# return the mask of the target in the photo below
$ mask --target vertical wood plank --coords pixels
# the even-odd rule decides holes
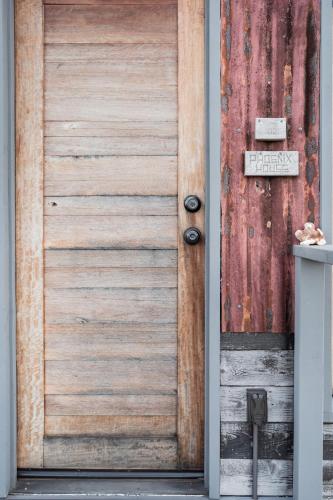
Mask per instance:
[[[43,336],[43,9],[41,0],[15,0],[16,61],[16,261],[17,329],[18,439],[18,466],[36,468],[43,467],[44,395]]]
[[[222,291],[222,331],[239,332],[280,332],[293,331],[294,315],[293,295],[294,283],[292,244],[296,241],[293,233],[307,221],[319,222],[319,167],[318,163],[320,2],[313,0],[281,0],[262,2],[243,0],[236,2],[228,0],[222,3],[222,138]],[[245,178],[243,174],[244,150],[298,150],[300,154],[300,174],[297,178],[275,177]],[[254,140],[255,117],[272,117],[287,118],[287,140],[276,144]]]
[[[204,208],[194,214],[186,212],[183,205],[184,199],[188,194],[196,194],[204,202],[205,151],[204,146],[205,133],[204,124],[204,0],[178,0],[178,57],[179,151],[178,195],[179,203],[178,281],[178,437],[179,467],[185,469],[203,467],[204,384],[204,239],[195,246],[185,245],[183,238],[183,231],[190,226],[196,226],[204,233]]]

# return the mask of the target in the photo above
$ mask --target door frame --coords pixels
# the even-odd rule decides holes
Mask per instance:
[[[8,490],[15,485],[16,477],[16,366],[15,315],[15,191],[14,180],[15,150],[14,139],[15,135],[14,122],[14,5],[12,1],[1,0],[0,5],[0,73],[2,77],[0,81],[0,162],[0,273],[3,278],[0,282],[0,397],[2,411],[0,413],[0,498],[6,497]]]
[[[0,168],[1,180],[0,189],[0,274],[2,278],[0,288],[0,340],[0,398],[2,411],[0,413],[0,498],[5,498],[10,490],[15,487],[16,479],[16,350],[15,333],[15,162],[14,63],[14,0],[0,0],[0,72],[3,76],[0,82],[0,153],[1,157]],[[206,314],[205,394],[205,482],[209,492],[209,498],[219,499],[220,468],[220,411],[219,407],[220,373],[220,187],[220,0],[206,0],[206,153],[207,157],[206,186],[206,262],[205,266],[206,294],[205,316]]]

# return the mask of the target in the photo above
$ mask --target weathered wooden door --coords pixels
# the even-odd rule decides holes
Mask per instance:
[[[204,0],[16,0],[16,199],[18,435],[18,464],[20,468],[197,469],[203,467],[204,255]],[[185,244],[182,233],[191,225],[199,228],[203,236],[197,245]],[[203,203],[200,210],[192,214],[184,209],[184,197],[197,194]]]

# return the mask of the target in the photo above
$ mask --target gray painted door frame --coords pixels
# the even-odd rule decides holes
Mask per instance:
[[[15,374],[16,368],[15,349],[15,203],[14,86],[14,0],[0,0],[0,177],[0,305],[0,485],[0,498],[5,498],[16,482],[16,409]],[[211,499],[219,499],[220,467],[220,412],[219,408],[220,338],[220,0],[206,0],[206,74],[207,138],[207,178],[206,227],[207,231],[206,272],[206,416],[205,439],[205,481]]]
[[[221,107],[221,97],[220,84],[221,64],[220,59],[221,15],[220,0],[206,0],[206,108],[207,116],[206,120],[207,134],[206,189],[206,263],[205,272],[206,282],[205,286],[206,296],[205,300],[206,326],[205,330],[206,338],[205,379],[206,383],[205,450],[205,476],[210,498],[215,499],[220,498],[220,318],[221,314],[220,309],[220,281],[221,249],[220,245],[221,229],[220,187],[221,183],[220,165],[221,119],[220,113]]]
[[[16,425],[15,360],[15,275],[14,250],[15,218],[14,201],[15,197],[14,182],[14,47],[13,2],[9,0],[0,0],[0,277],[0,402],[0,498],[6,496],[7,491],[15,484],[16,474]]]
[[[327,242],[333,244],[333,204],[332,139],[332,93],[333,89],[332,80],[332,20],[333,15],[332,2],[329,0],[321,0],[321,43],[320,66],[320,223],[325,234]],[[324,392],[324,422],[333,422],[332,376],[332,270],[331,266],[327,265],[325,271],[325,369]]]

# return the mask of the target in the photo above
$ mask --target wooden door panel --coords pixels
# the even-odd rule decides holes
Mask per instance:
[[[45,158],[44,194],[48,196],[61,196],[124,195],[148,195],[167,196],[177,195],[177,158],[172,156],[130,156],[92,157],[88,156],[80,157],[54,157]]]
[[[69,8],[61,5],[45,5],[45,39],[46,43],[124,43],[177,43],[177,0],[168,3],[152,2],[146,5],[140,3],[136,5],[117,3],[107,3],[103,5],[73,5]]]
[[[177,215],[177,197],[148,196],[144,197],[134,196],[91,196],[87,197],[81,196],[68,196],[64,197],[44,197],[44,215],[65,215],[63,216],[83,215],[91,216],[96,215],[131,216],[134,214],[137,216],[153,216],[160,215],[164,216]]]
[[[16,325],[17,383],[18,387],[17,408],[18,434],[17,460],[20,467],[29,467],[38,468],[43,467],[44,403],[44,374],[43,351],[44,336],[43,327],[43,161],[43,10],[41,0],[17,0],[15,4],[15,14],[16,96],[16,302],[17,306]]]
[[[16,0],[17,104],[17,171],[18,411],[18,452],[20,468],[199,469],[203,467],[204,264],[204,0]],[[197,194],[203,202],[203,208],[197,214],[188,214],[182,203],[187,194]],[[185,228],[197,225],[203,236],[196,248],[185,245],[183,238]]]
[[[175,343],[175,336],[171,335],[171,338],[166,340],[164,332],[160,332],[159,324],[155,327],[154,336],[150,334],[142,336],[137,340],[134,336],[122,335],[120,339],[116,337],[97,330],[94,334],[79,333],[67,331],[59,333],[55,333],[47,336],[45,344],[45,360],[98,360],[137,359],[144,360],[148,359],[157,360],[167,360],[172,358],[176,358],[177,354]]]
[[[45,395],[45,416],[102,416],[106,415],[111,416],[136,416],[155,415],[176,416],[177,395],[157,394],[148,394],[102,395],[65,395]]]
[[[75,0],[75,5],[141,5],[139,6],[146,5],[151,5],[154,0]],[[73,4],[73,0],[45,0],[42,2],[46,5],[54,5],[52,4],[60,5]],[[175,0],[158,0],[160,5],[175,5]]]
[[[204,276],[205,257],[203,241],[192,248],[184,243],[183,232],[187,227],[196,226],[202,233],[204,239],[204,209],[192,215],[184,210],[183,201],[188,194],[197,194],[204,204],[205,190],[205,154],[204,143],[205,137],[204,120],[204,2],[197,0],[185,0],[178,3],[178,104],[179,110],[178,191],[179,210],[178,231],[178,460],[181,468],[194,468],[203,462],[204,432]],[[189,79],[188,61],[191,61],[191,79]],[[192,405],[190,401],[197,401]]]
[[[144,248],[177,249],[177,216],[66,216],[49,216],[45,215],[44,219],[45,237],[45,248],[110,248]]]
[[[97,415],[71,416],[48,416],[45,420],[45,434],[50,437],[62,435],[63,436],[111,436],[118,437],[125,434],[129,434],[133,437],[158,437],[162,435],[166,437],[176,437],[176,416],[170,416],[103,416]]]
[[[177,250],[125,250],[95,249],[93,250],[46,250],[44,256],[45,268],[85,268],[90,267],[97,268],[101,267],[106,268],[172,268],[177,269]]]
[[[123,156],[129,155],[142,156],[153,155],[157,157],[160,155],[173,156],[177,155],[177,122],[148,122],[144,121],[114,122],[67,122],[54,121],[45,123],[45,138],[44,143],[45,153],[50,156],[83,156],[87,155],[108,156],[112,155]],[[166,177],[166,172],[159,173],[157,164],[162,162],[157,158],[154,174]],[[99,130],[96,138],[96,130]],[[170,178],[167,182],[170,186]],[[155,181],[156,186],[159,180]]]
[[[156,288],[160,287],[165,288],[177,288],[177,270],[166,268],[106,268],[87,268],[84,270],[75,268],[64,268],[66,269],[53,268],[45,270],[45,286],[49,288],[111,288],[119,288],[123,287],[125,282],[127,288]]]
[[[175,468],[177,464],[176,460],[177,454],[177,442],[176,438],[132,438],[86,437],[46,437],[44,444],[44,459],[45,467],[50,468],[91,468],[101,469],[105,468],[122,469],[143,469],[151,467],[152,461],[159,464],[159,468],[168,470]]]
[[[117,95],[108,97],[102,91],[100,96],[90,97],[89,95],[85,97],[46,97],[45,116],[47,120],[52,121],[64,120],[67,121],[86,121],[90,119],[93,121],[106,121],[109,119],[112,121],[142,121],[148,118],[150,121],[161,121],[164,117],[168,121],[175,121],[177,116],[177,108],[175,102],[176,93],[170,92],[170,95],[160,97],[159,92],[155,96],[148,93],[131,92],[129,98],[124,95],[122,99]]]
[[[139,97],[149,100],[150,95],[153,100],[160,97],[162,101],[169,99],[175,104],[177,87],[176,81],[177,73],[175,50],[173,50],[174,58],[169,60],[162,55],[162,60],[150,56],[149,61],[137,60],[137,51],[132,49],[132,60],[125,54],[125,60],[113,61],[113,53],[96,53],[94,60],[58,61],[54,62],[50,61],[45,63],[45,79],[46,89],[45,94],[46,98],[67,97],[75,98],[80,97],[116,97],[127,101],[131,98]],[[64,107],[59,99],[60,109]],[[50,106],[46,99],[46,109]],[[130,103],[126,106],[130,109]],[[154,54],[156,56],[156,47]],[[134,45],[134,49],[138,46]]]
[[[135,342],[139,343],[144,342],[153,342],[156,337],[159,341],[165,343],[174,341],[177,337],[177,323],[159,323],[147,322],[151,319],[147,317],[145,322],[132,322],[126,321],[119,323],[112,323],[100,322],[92,323],[80,321],[78,317],[76,323],[68,323],[64,324],[60,323],[45,323],[45,331],[49,336],[55,334],[60,335],[66,333],[73,335],[85,335],[91,337],[98,334],[102,335],[106,334],[111,341],[128,343]]]
[[[127,288],[88,288],[47,289],[45,291],[45,315],[47,324],[62,324],[84,322],[121,322],[126,321],[160,323],[175,323],[177,319],[176,311],[177,297],[177,289],[161,288],[139,288],[135,289]]]
[[[47,67],[47,63],[62,63],[66,62],[72,64],[76,62],[95,63],[99,63],[104,62],[111,71],[113,65],[122,64],[123,71],[128,71],[133,66],[139,68],[142,64],[146,65],[159,64],[162,74],[168,74],[171,67],[175,78],[177,71],[177,43],[160,43],[104,44],[88,44],[84,43],[78,44],[70,44],[63,43],[59,44],[45,44],[44,59]],[[87,72],[91,72],[91,66],[81,66],[80,67],[80,73]],[[145,81],[146,75],[139,74],[141,81],[137,82],[140,86],[142,80]],[[112,75],[119,80],[119,75],[115,73]],[[175,86],[174,79],[168,83]],[[169,4],[174,4],[174,0],[169,0]],[[106,81],[106,85],[110,85],[110,81]],[[151,0],[146,2],[151,5]],[[125,66],[129,64],[129,69]],[[147,82],[152,86],[152,82]],[[65,77],[68,75],[63,73]]]
[[[176,360],[173,355],[166,359],[147,359],[143,361],[136,359],[106,360],[52,361],[45,361],[45,394],[101,394],[105,393],[120,394],[127,394],[130,388],[132,394],[171,394],[177,391]]]

